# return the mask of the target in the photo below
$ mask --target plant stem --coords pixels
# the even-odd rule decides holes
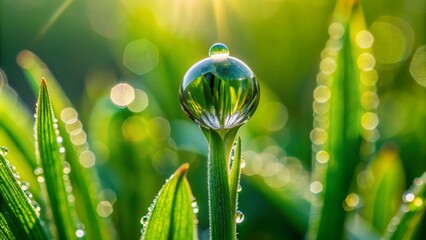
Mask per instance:
[[[231,141],[227,141],[231,138],[235,139],[235,134],[221,136],[219,133],[214,130],[205,131],[209,144],[208,175],[209,208],[210,234],[210,239],[232,240],[236,238],[236,234],[235,207],[232,203],[236,203],[236,195],[232,201],[231,197],[231,191],[228,179],[230,150],[233,148],[229,147]],[[237,129],[235,131],[236,134]]]

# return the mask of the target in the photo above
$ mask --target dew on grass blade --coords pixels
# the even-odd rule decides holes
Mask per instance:
[[[242,223],[244,220],[244,216],[243,211],[242,213],[239,209],[236,213],[236,223],[239,224],[237,223]]]
[[[8,151],[8,149],[6,147],[2,146],[0,148],[0,155],[4,157],[7,155]]]
[[[254,74],[248,66],[238,59],[229,56],[229,49],[223,44],[215,44],[210,48],[209,53],[210,57],[202,60],[191,67],[185,75],[182,83],[180,87],[180,96],[181,106],[186,115],[195,122],[203,127],[218,130],[230,129],[243,124],[252,116],[256,109],[259,102],[260,92],[258,84]]]
[[[197,201],[194,199],[191,204],[191,205],[193,209],[193,213],[196,214],[199,212],[199,207]]]

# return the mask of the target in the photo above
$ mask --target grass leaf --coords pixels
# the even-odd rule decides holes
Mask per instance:
[[[150,211],[146,217],[148,217],[142,238],[147,239],[165,240],[169,239],[180,240],[193,239],[196,234],[194,219],[195,220],[192,204],[192,194],[185,174],[189,166],[187,163],[178,168],[162,188],[154,201],[153,205],[150,206]]]
[[[75,238],[76,226],[68,197],[67,186],[64,180],[64,162],[62,158],[58,141],[57,127],[55,127],[55,122],[57,121],[54,116],[50,99],[46,84],[44,80],[42,80],[38,99],[38,103],[36,125],[36,147],[39,160],[43,169],[47,192],[52,210],[54,220],[56,224],[57,234],[60,239],[71,239]]]
[[[43,227],[36,211],[24,191],[15,177],[16,173],[13,172],[8,162],[1,153],[0,155],[0,239],[48,239],[47,233]]]
[[[111,235],[113,225],[109,224],[107,219],[101,219],[96,211],[99,201],[97,194],[101,185],[97,176],[96,171],[92,168],[86,168],[81,165],[79,159],[79,153],[84,150],[87,150],[87,143],[78,146],[71,141],[70,135],[67,131],[65,121],[57,121],[59,131],[63,134],[63,145],[67,151],[65,152],[66,158],[73,170],[70,174],[73,190],[75,194],[76,210],[79,217],[82,223],[90,227],[86,229],[85,235],[90,239],[104,239]],[[28,64],[20,64],[29,83],[35,92],[39,89],[40,79],[44,77],[49,80],[50,91],[52,100],[55,104],[52,109],[56,116],[60,116],[62,111],[67,108],[73,108],[71,102],[44,62],[33,53],[27,50],[23,50],[18,56],[18,62],[24,62]],[[86,134],[83,130],[81,134]]]
[[[229,186],[230,192],[231,206],[232,216],[236,216],[236,213],[238,201],[238,186],[240,183],[241,170],[240,166],[241,160],[241,140],[239,137],[236,143],[237,143],[235,147],[235,151],[233,154],[233,159],[231,169],[231,171],[229,175]]]
[[[15,146],[17,147],[24,157],[27,163],[34,169],[37,165],[36,160],[34,153],[34,145],[32,136],[33,128],[33,118],[29,111],[24,107],[13,93],[12,89],[8,87],[4,87],[3,89],[0,89],[0,109],[0,127],[9,137]]]
[[[387,228],[384,239],[400,240],[398,239],[413,239],[416,231],[419,227],[426,208],[426,171],[421,177],[414,179],[413,184],[407,192],[402,196],[403,202],[398,213],[392,218]]]

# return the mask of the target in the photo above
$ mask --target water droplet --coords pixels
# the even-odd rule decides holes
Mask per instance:
[[[43,183],[44,181],[44,177],[40,176],[39,177],[38,175],[37,180],[39,183]]]
[[[329,155],[327,151],[322,150],[316,153],[316,159],[318,162],[323,164],[327,163],[329,159]]]
[[[241,159],[240,166],[241,169],[244,169],[246,166],[246,161],[243,159]]]
[[[198,202],[197,204],[196,200],[193,200],[192,204],[191,205],[193,209],[193,213],[196,214],[199,212]]]
[[[8,151],[8,149],[6,147],[2,146],[0,148],[0,155],[4,157],[7,155]]]
[[[63,170],[64,174],[69,174],[71,172],[71,168],[69,163],[68,162],[64,162],[64,165]]]
[[[237,224],[243,222],[244,220],[244,216],[243,212],[242,212],[239,210],[237,210],[236,215],[236,222]]]
[[[29,182],[23,181],[20,185],[22,190],[24,191],[29,190],[30,184]]]
[[[415,178],[413,181],[413,182],[416,186],[420,186],[424,184],[424,183],[423,179],[419,178]]]
[[[413,201],[415,199],[415,195],[413,193],[409,192],[407,194],[406,192],[403,196],[403,200],[405,203],[409,203]]]
[[[76,232],[76,237],[78,238],[82,238],[85,234],[84,230],[82,229],[78,229]]]
[[[188,117],[201,126],[206,128],[219,130],[230,129],[243,124],[253,115],[258,105],[260,97],[260,91],[259,86],[254,74],[246,64],[236,58],[230,57],[217,61],[213,59],[225,51],[224,49],[214,45],[211,50],[211,57],[200,61],[190,68],[186,74],[180,87],[180,97],[181,107]]]
[[[237,191],[240,192],[242,191],[242,186],[239,184],[238,183]]]
[[[60,153],[65,153],[65,148],[64,147],[60,147],[59,150]]]
[[[27,198],[31,199],[33,197],[32,193],[27,190],[25,191],[24,192],[27,197]]]
[[[320,193],[323,189],[323,186],[321,182],[317,181],[313,182],[312,182],[310,186],[310,191],[315,194],[316,194]]]
[[[140,222],[144,227],[148,224],[149,220],[149,217],[145,215],[145,216],[142,217],[140,221]]]
[[[217,60],[222,59],[226,59],[229,55],[229,51],[228,47],[224,44],[220,43],[216,43],[211,46],[209,50],[209,56],[213,59]]]
[[[151,204],[148,208],[148,212],[151,213],[153,212],[154,208],[154,204]]]
[[[106,201],[101,201],[97,206],[97,211],[98,215],[105,218],[112,214],[113,210],[113,206],[110,202]]]
[[[31,204],[33,207],[38,217],[40,214],[41,208],[38,202],[33,200],[32,199]]]

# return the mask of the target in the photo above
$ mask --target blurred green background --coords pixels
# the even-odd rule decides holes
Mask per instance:
[[[96,160],[96,170],[114,208],[99,214],[106,217],[111,216],[119,239],[134,239],[140,237],[140,220],[165,180],[180,163],[190,162],[189,180],[200,209],[198,214],[200,235],[207,235],[207,198],[206,165],[207,145],[198,127],[186,118],[180,108],[178,94],[179,85],[185,73],[194,63],[206,57],[210,46],[216,42],[226,43],[231,55],[244,61],[255,73],[261,86],[261,101],[258,111],[250,122],[241,130],[244,155],[248,166],[242,179],[239,208],[245,213],[245,221],[238,226],[240,239],[301,239],[305,235],[309,205],[303,206],[309,199],[309,180],[312,157],[310,134],[313,123],[312,103],[321,54],[326,42],[336,2],[313,0],[112,0],[60,1],[0,0],[1,60],[0,67],[7,79],[7,83],[14,89],[32,117],[35,107],[36,97],[22,69],[31,69],[38,55],[58,81],[76,109],[85,132],[74,139],[76,145],[88,143],[93,151],[86,154],[86,166],[91,167]],[[401,179],[400,194],[426,169],[426,103],[425,82],[426,2],[422,0],[370,0],[358,2],[364,14],[366,25],[376,39],[373,46],[378,75],[377,90],[380,101],[378,108],[380,138],[376,144],[377,151],[390,142],[398,155],[394,179]],[[19,167],[19,160],[24,158],[2,130],[0,145],[8,145],[11,157]],[[304,199],[296,212],[288,208],[299,198]],[[115,98],[113,88],[119,84],[118,94],[129,93]],[[285,170],[280,182],[271,177]],[[412,63],[416,49],[421,59]],[[409,72],[412,64],[418,64],[417,70]],[[0,86],[7,84],[4,77]]]

